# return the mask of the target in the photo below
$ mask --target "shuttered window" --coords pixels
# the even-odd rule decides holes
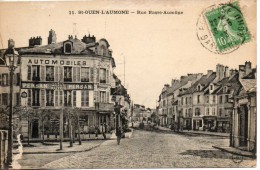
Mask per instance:
[[[59,68],[60,67],[56,66],[54,68],[54,81],[58,82],[59,80]]]
[[[46,90],[46,106],[54,106],[54,90]]]
[[[42,65],[40,67],[41,71],[40,69],[41,76],[40,74],[41,77],[40,80],[43,81],[47,80],[46,79],[46,67]]]
[[[40,66],[38,65],[33,65],[32,68],[32,80],[35,81],[40,81]]]
[[[81,70],[81,82],[89,82],[90,80],[90,69],[86,67],[82,67]]]
[[[32,92],[32,106],[40,106],[40,90],[38,89],[33,89]]]
[[[54,70],[54,66],[46,66],[46,81],[54,81],[54,73],[55,75]]]

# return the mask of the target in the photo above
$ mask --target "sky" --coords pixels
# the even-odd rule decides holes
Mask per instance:
[[[115,74],[124,82],[129,94],[134,102],[154,109],[164,84],[170,84],[172,79],[178,79],[183,75],[190,73],[202,73],[206,74],[207,70],[215,70],[217,63],[229,66],[229,68],[236,68],[247,61],[251,61],[254,68],[256,65],[256,5],[254,0],[249,1],[243,0],[239,1],[241,9],[252,37],[251,41],[243,45],[231,53],[222,55],[213,53],[203,47],[197,37],[196,30],[196,23],[202,11],[210,6],[224,1],[210,0],[206,1],[184,0],[169,1],[165,0],[160,1],[156,0],[149,1],[145,0],[120,1],[116,0],[106,1],[99,0],[95,1],[90,0],[83,2],[10,2],[0,2],[0,48],[6,48],[8,39],[10,38],[14,39],[16,47],[21,47],[28,46],[28,41],[30,37],[39,36],[43,38],[43,45],[47,44],[48,30],[53,29],[56,33],[58,42],[67,40],[68,35],[76,35],[79,39],[88,34],[95,35],[97,39],[106,38],[110,44],[116,63]],[[128,10],[135,13],[125,14],[80,14],[70,15],[68,11],[75,11],[75,13],[80,10]],[[151,14],[137,14],[137,10],[142,11],[180,11],[184,13],[180,15],[170,14],[159,15]],[[125,70],[124,67],[124,57],[125,59]]]

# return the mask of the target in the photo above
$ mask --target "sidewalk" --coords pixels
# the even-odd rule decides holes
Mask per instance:
[[[62,150],[58,150],[60,149],[60,143],[56,142],[47,142],[43,144],[41,143],[34,143],[30,144],[33,146],[29,147],[23,147],[23,151],[22,154],[41,154],[60,153],[64,153],[81,152],[88,151],[101,145],[105,140],[94,140],[90,141],[82,141],[82,143],[80,146],[77,141],[74,144],[73,142],[73,147],[69,147],[69,142],[63,142],[63,148]],[[18,154],[18,150],[14,150],[14,154]]]
[[[242,150],[237,148],[225,146],[212,146],[212,147],[220,150],[223,151],[234,154],[234,155],[238,155],[252,158],[256,158],[256,155],[254,153],[247,151]]]
[[[217,136],[224,137],[228,137],[231,135],[228,133],[212,132],[204,131],[198,131],[188,130],[190,131],[186,130],[180,131],[179,132],[171,130],[171,129],[165,127],[161,127],[159,126],[158,128],[159,130],[168,131],[175,133],[184,134],[195,134],[202,135]]]

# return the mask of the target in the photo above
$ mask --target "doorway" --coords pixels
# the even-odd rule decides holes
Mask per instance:
[[[248,130],[248,109],[246,105],[242,105],[239,110],[239,125],[238,123],[239,129],[239,145],[243,147],[247,146]]]
[[[39,120],[37,119],[33,119],[32,122],[32,138],[38,138],[39,136]]]

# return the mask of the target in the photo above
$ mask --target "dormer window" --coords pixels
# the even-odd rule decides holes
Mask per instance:
[[[210,85],[210,90],[213,90],[213,85]]]
[[[201,90],[201,86],[199,85],[198,84],[197,90],[200,91]]]
[[[71,54],[72,52],[72,42],[68,41],[64,43],[64,53],[67,54]]]

